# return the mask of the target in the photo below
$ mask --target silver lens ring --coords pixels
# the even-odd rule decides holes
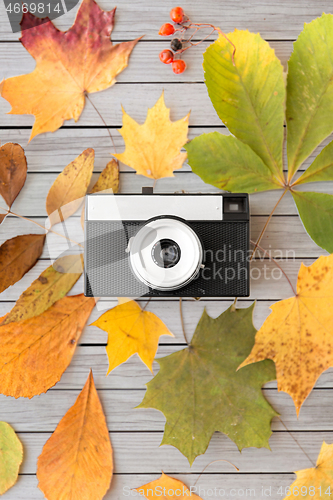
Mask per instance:
[[[132,270],[135,276],[143,283],[153,289],[164,291],[169,291],[176,290],[183,287],[192,281],[197,275],[203,260],[203,250],[201,242],[198,236],[193,229],[184,222],[176,218],[164,217],[160,217],[149,221],[140,229],[131,241],[129,252],[129,257]],[[164,253],[159,256],[156,253],[156,248],[161,248]],[[166,242],[169,242],[170,248],[166,249]],[[163,267],[163,259],[167,262]],[[177,252],[177,256],[173,257],[175,252]]]

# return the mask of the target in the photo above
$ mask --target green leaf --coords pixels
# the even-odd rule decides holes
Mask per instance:
[[[305,229],[309,235],[316,244],[330,253],[333,253],[333,195],[313,192],[305,192],[293,191],[292,194]]]
[[[40,315],[50,307],[57,301],[65,296],[69,292],[81,275],[82,272],[81,259],[80,255],[68,255],[57,260],[57,270],[62,265],[65,272],[58,272],[53,266],[49,266],[30,286],[27,290],[23,292],[14,307],[0,324],[3,325],[12,322],[25,320],[32,317]]]
[[[236,47],[234,58],[235,66],[232,60],[233,47],[225,38],[220,35],[217,41],[208,47],[204,55],[204,67],[206,83],[210,98],[219,116],[230,132],[243,142],[249,145],[268,167],[277,180],[284,182],[282,153],[284,136],[283,127],[285,116],[284,108],[285,98],[285,85],[283,77],[283,68],[273,49],[257,34],[237,30],[227,35]]]
[[[20,466],[23,459],[23,448],[21,443],[11,426],[5,422],[0,422],[0,494],[2,495],[16,483]]]
[[[323,181],[333,181],[333,140],[325,147],[310,166],[293,185],[312,182]]]
[[[197,456],[204,453],[214,432],[219,431],[229,436],[237,445],[240,450],[245,447],[269,447],[268,440],[271,434],[270,424],[273,417],[277,414],[264,397],[261,391],[262,385],[276,377],[274,364],[269,360],[247,366],[243,369],[236,371],[241,362],[246,358],[253,346],[256,331],[252,323],[254,304],[248,308],[232,311],[231,307],[215,319],[211,318],[205,310],[198,324],[189,348],[180,351],[158,360],[161,370],[147,386],[147,391],[139,408],[154,408],[161,411],[167,419],[162,444],[170,444],[179,449],[188,459],[191,465]]]
[[[213,132],[208,134],[203,134],[190,142],[184,146],[188,154],[188,162],[192,168],[193,172],[200,176],[206,183],[214,185],[220,189],[235,192],[244,192],[249,193],[282,188],[281,184],[275,179],[269,169],[251,148],[233,136],[226,136],[217,132]]]
[[[333,16],[329,14],[325,14],[306,25],[294,45],[294,49],[288,64],[287,93],[287,152],[289,168],[288,180],[290,180],[302,163],[311,153],[333,130]]]

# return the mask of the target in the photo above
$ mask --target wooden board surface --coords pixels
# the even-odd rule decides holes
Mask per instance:
[[[270,440],[271,450],[252,448],[239,453],[233,443],[224,435],[215,433],[206,454],[196,459],[192,468],[177,450],[169,446],[159,447],[165,422],[163,415],[155,410],[134,410],[143,398],[146,383],[151,379],[150,373],[136,356],[106,377],[108,363],[105,351],[107,335],[97,328],[87,326],[82,336],[71,364],[59,383],[47,393],[29,400],[0,396],[0,419],[12,424],[22,440],[25,448],[25,458],[18,484],[3,497],[14,500],[38,500],[45,497],[37,488],[36,461],[43,445],[63,415],[74,402],[92,367],[106,415],[115,456],[115,474],[111,490],[105,499],[126,499],[129,490],[156,479],[162,469],[192,486],[208,462],[221,458],[229,460],[240,468],[240,474],[224,463],[212,464],[197,482],[204,500],[210,499],[209,488],[224,489],[224,498],[243,497],[252,487],[251,498],[263,498],[262,487],[275,499],[283,498],[278,488],[289,486],[294,478],[293,471],[311,466],[316,459],[322,441],[333,442],[333,369],[327,370],[320,378],[297,419],[291,397],[277,390],[276,381],[265,385],[264,394],[281,416],[272,421],[273,435]],[[146,33],[135,49],[128,69],[119,76],[117,85],[91,97],[110,127],[119,151],[123,150],[123,141],[117,130],[122,124],[121,103],[136,120],[143,121],[148,108],[153,105],[163,91],[173,119],[181,118],[191,110],[189,138],[216,130],[224,134],[229,133],[219,120],[207,95],[202,68],[202,54],[209,42],[187,52],[188,70],[182,75],[175,76],[169,67],[159,64],[158,53],[169,44],[157,36],[159,26],[168,19],[168,12],[175,3],[149,0],[124,0],[119,4],[113,41],[129,40]],[[94,147],[96,155],[94,179],[110,159],[112,148],[107,132],[91,105],[87,104],[78,122],[69,121],[55,133],[42,134],[28,144],[33,116],[4,115],[11,109],[6,101],[0,98],[0,139],[2,144],[11,141],[19,143],[26,148],[29,172],[25,185],[12,210],[40,224],[45,224],[45,201],[48,190],[59,172],[87,147]],[[236,28],[259,32],[269,41],[286,69],[293,43],[305,23],[332,9],[331,1],[279,0],[270,3],[259,0],[211,0],[204,2],[197,0],[186,0],[181,4],[195,21],[213,22],[227,32]],[[287,195],[275,213],[263,241],[264,248],[269,249],[295,284],[301,262],[310,265],[323,252],[308,237],[300,221],[292,197]],[[257,298],[254,316],[255,327],[259,328],[270,312],[269,306],[277,300],[290,296],[290,286],[268,257],[258,256],[252,267],[251,298],[239,300],[239,307],[247,307]],[[0,79],[32,71],[36,63],[18,41],[19,35],[11,33],[3,3],[0,3]],[[44,253],[38,263],[23,279],[0,295],[0,316],[8,312],[23,291],[66,247],[62,238],[49,233]],[[156,313],[167,325],[176,337],[162,337],[156,357],[162,357],[185,347],[179,316],[178,300],[151,300],[148,309]],[[215,188],[204,183],[185,164],[175,177],[158,181],[156,192],[217,192]],[[186,298],[183,305],[186,330],[190,339],[205,307],[214,318],[231,305],[232,299],[196,301]],[[257,238],[269,213],[280,195],[278,191],[251,195],[251,239]],[[0,227],[0,243],[16,235],[42,231],[36,224],[9,216]],[[121,191],[139,193],[143,185],[152,185],[151,181],[138,176],[127,166],[121,164]],[[83,241],[79,218],[74,216],[66,225],[75,241]],[[117,304],[117,299],[101,300],[88,322],[93,322],[104,311]],[[67,29],[74,20],[75,9],[55,22],[60,29]],[[333,194],[333,186],[318,182],[316,190]],[[330,137],[310,157],[301,168],[307,168]],[[70,293],[82,293],[81,278]],[[106,9],[114,7],[108,0],[100,0],[99,4]],[[309,458],[300,449],[293,437],[300,443]],[[154,372],[158,372],[158,364],[154,362]],[[311,185],[302,188],[308,190],[314,189]]]

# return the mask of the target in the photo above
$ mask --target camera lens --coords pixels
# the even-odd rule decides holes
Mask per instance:
[[[179,262],[181,253],[179,245],[171,239],[162,239],[154,244],[152,248],[152,257],[155,264],[162,268],[171,268],[175,266]]]

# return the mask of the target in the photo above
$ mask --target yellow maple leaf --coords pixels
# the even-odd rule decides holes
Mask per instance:
[[[333,254],[326,257],[322,256],[309,267],[302,264],[298,274],[297,289],[297,295],[291,298],[277,302],[271,306],[272,312],[257,333],[255,339],[255,344],[250,354],[238,368],[266,359],[272,359],[275,363],[279,391],[285,391],[293,398],[298,415],[304,401],[311,391],[321,373],[333,365],[333,338],[332,334],[333,322],[332,298],[333,292]]]
[[[109,361],[108,375],[115,368],[126,361],[136,352],[152,373],[152,365],[158,346],[159,337],[163,335],[174,336],[159,318],[151,312],[144,311],[136,302],[131,301],[124,304],[119,305],[106,312],[97,320],[92,325],[100,328],[108,333],[108,343],[106,349]]]
[[[329,445],[324,442],[323,443],[317,460],[316,467],[302,470],[296,472],[297,478],[292,484],[289,489],[289,492],[284,500],[289,499],[289,500],[302,498],[310,500],[325,498],[329,499],[333,492],[333,444]]]
[[[180,150],[187,141],[189,114],[180,120],[173,122],[170,119],[170,110],[164,104],[164,91],[156,104],[148,110],[147,117],[145,123],[140,125],[123,110],[123,127],[119,131],[124,139],[126,148],[123,154],[113,154],[117,159],[136,170],[138,174],[154,179],[173,176],[173,171],[181,168],[187,157],[187,153],[181,153]]]
[[[140,495],[144,495],[148,500],[158,497],[162,500],[176,500],[186,498],[192,498],[195,500],[203,500],[192,491],[181,481],[173,478],[167,475],[162,472],[162,474],[160,478],[135,489]]]
[[[5,79],[1,84],[0,93],[12,106],[11,114],[31,114],[36,116],[30,139],[43,132],[58,130],[65,120],[73,118],[77,121],[84,107],[86,94],[106,89],[116,82],[116,76],[127,67],[129,57],[139,38],[135,40],[113,45],[111,41],[111,33],[114,25],[115,9],[108,12],[103,11],[94,0],[83,0],[73,26],[66,32],[59,31],[51,21],[45,22],[29,13],[24,14],[21,22],[22,30],[21,43],[36,60],[36,68],[29,74]]]

